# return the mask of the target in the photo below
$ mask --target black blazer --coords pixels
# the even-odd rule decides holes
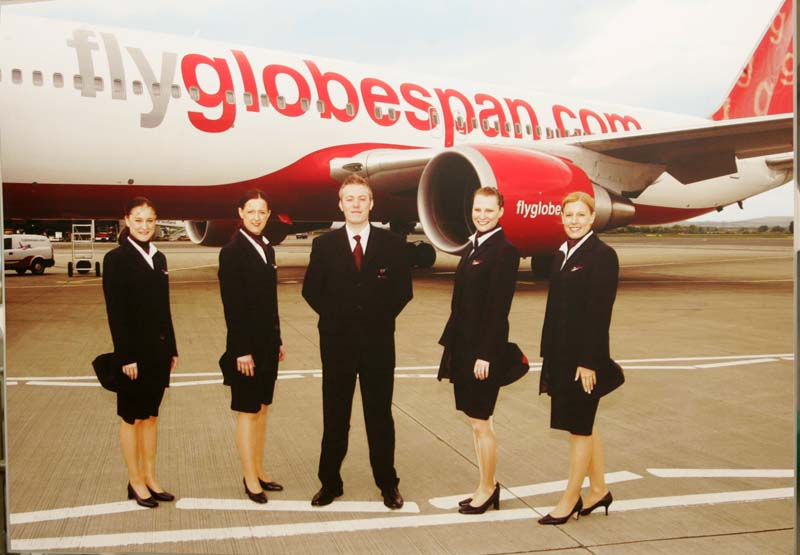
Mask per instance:
[[[561,270],[564,254],[560,250],[553,260],[544,323],[542,333],[540,354],[544,359],[540,382],[540,392],[557,392],[571,386],[577,365],[597,371],[597,391],[604,392],[610,379],[617,379],[611,374],[617,372],[609,353],[609,331],[613,306],[616,296],[619,268],[618,258],[615,251],[603,242],[593,233],[570,257]]]
[[[345,227],[314,238],[309,262],[303,283],[302,294],[311,307],[319,316],[318,327],[321,335],[339,336],[344,335],[374,337],[393,337],[396,318],[413,296],[411,276],[404,239],[391,232],[371,226],[361,271],[357,271]]]
[[[237,231],[231,241],[220,250],[218,274],[227,330],[226,347],[226,355],[233,358],[249,354],[258,357],[269,348],[275,349],[281,345],[280,326],[277,297],[277,270],[274,247],[265,245],[267,262],[260,256],[255,247],[241,232]]]
[[[165,356],[177,356],[176,344],[170,309],[167,261],[163,253],[159,251],[154,256],[154,269],[150,267],[138,250],[126,238],[119,247],[107,253],[103,261],[103,287],[109,324],[115,353],[122,365],[135,362],[140,366],[141,377],[148,379],[147,372],[143,368],[154,362],[162,362]],[[168,381],[168,365],[161,377]]]
[[[507,344],[509,331],[508,317],[514,294],[520,258],[517,249],[506,239],[502,228],[482,243],[473,255],[468,248],[463,254],[456,271],[451,306],[451,313],[439,342],[462,361],[471,360],[473,365],[477,358],[490,361],[490,376],[492,376],[492,367],[496,368]],[[440,368],[438,379],[460,377],[450,375],[446,364]],[[472,376],[472,367],[466,368],[452,368],[453,372],[463,372]]]

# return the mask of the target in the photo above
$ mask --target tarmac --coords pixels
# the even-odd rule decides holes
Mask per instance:
[[[5,274],[9,524],[10,550],[22,552],[61,551],[76,553],[380,553],[469,554],[542,553],[614,555],[744,553],[785,554],[794,552],[794,453],[793,258],[791,238],[657,237],[606,235],[621,260],[620,284],[611,327],[611,353],[624,366],[627,384],[601,401],[596,423],[604,441],[609,484],[615,500],[607,517],[600,511],[561,526],[541,526],[535,521],[557,502],[568,472],[568,436],[549,428],[549,398],[538,395],[539,339],[548,284],[534,277],[524,260],[510,317],[512,338],[532,360],[531,374],[501,391],[494,418],[498,441],[497,478],[503,489],[501,507],[480,516],[458,515],[453,503],[475,489],[478,477],[470,428],[465,416],[455,411],[451,384],[434,379],[442,351],[437,341],[448,316],[456,258],[440,253],[434,268],[414,272],[414,298],[397,320],[394,413],[397,436],[396,465],[406,503],[401,512],[386,510],[372,480],[358,392],[354,403],[349,452],[342,469],[345,494],[327,508],[311,508],[309,501],[319,486],[316,473],[322,429],[320,365],[316,316],[300,296],[311,240],[290,238],[277,249],[282,337],[287,350],[269,416],[265,464],[272,478],[286,487],[262,507],[245,499],[234,438],[234,421],[216,361],[224,349],[225,327],[216,274],[218,250],[184,243],[158,243],[169,260],[172,310],[180,359],[160,411],[158,477],[179,500],[148,511],[125,499],[126,473],[119,446],[114,394],[100,388],[90,366],[93,357],[111,349],[100,280],[92,274],[67,278],[68,245],[57,246],[56,265],[41,276]],[[96,244],[96,261],[114,245]]]

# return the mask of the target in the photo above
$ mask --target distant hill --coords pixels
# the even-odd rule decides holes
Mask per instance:
[[[734,228],[756,228],[763,225],[770,227],[777,226],[788,227],[789,223],[794,219],[790,216],[771,216],[766,217],[737,221],[685,221],[675,225],[687,226],[688,225],[695,225],[699,227]]]

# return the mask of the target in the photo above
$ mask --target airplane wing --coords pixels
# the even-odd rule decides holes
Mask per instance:
[[[686,184],[737,172],[736,159],[790,152],[793,148],[793,114],[780,115],[708,122],[698,127],[659,131],[638,131],[608,136],[586,136],[570,144],[630,162],[662,165],[676,179]]]
[[[773,159],[767,158],[766,163],[775,170],[793,167],[793,114],[780,115],[719,121],[705,120],[693,127],[648,131],[630,131],[611,134],[575,136],[539,141],[523,146],[508,146],[509,149],[531,149],[570,159],[585,170],[594,181],[614,191],[641,192],[666,170],[682,183],[687,184],[737,172],[736,159],[781,154]],[[415,195],[419,180],[426,165],[433,157],[446,149],[376,149],[363,152],[351,158],[331,159],[331,176],[340,181],[350,173],[357,172],[364,174],[377,189],[397,195]],[[608,181],[602,174],[611,166],[616,173],[623,165],[626,183]]]

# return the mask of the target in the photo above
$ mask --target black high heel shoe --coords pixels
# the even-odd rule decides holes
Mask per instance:
[[[284,487],[280,484],[276,482],[271,481],[267,482],[262,480],[259,478],[259,482],[262,488],[266,491],[273,491],[271,492],[279,491],[283,491]]]
[[[600,500],[591,506],[580,511],[580,516],[585,516],[589,514],[599,507],[604,507],[605,511],[605,515],[608,516],[609,505],[613,502],[613,496],[609,490]]]
[[[156,499],[157,501],[168,502],[174,501],[175,497],[174,495],[166,491],[158,492],[155,491],[148,486],[148,489],[152,497]]]
[[[158,507],[158,503],[152,496],[147,498],[141,498],[136,492],[133,488],[129,482],[127,486],[128,499],[135,499],[137,504],[144,507],[149,508],[154,508]]]
[[[572,510],[566,517],[554,517],[548,514],[538,520],[538,523],[544,525],[560,525],[566,523],[574,514],[577,520],[581,514],[583,506],[582,498],[579,498]]]
[[[462,507],[470,504],[472,500],[472,497],[470,497],[459,501],[458,504],[459,507]]]
[[[256,493],[251,492],[248,488],[246,483],[246,479],[243,477],[243,483],[245,491],[248,497],[253,501],[259,504],[264,504],[268,502],[267,496],[264,491]]]
[[[498,483],[495,487],[494,491],[484,504],[477,506],[473,506],[469,503],[460,507],[458,512],[462,514],[481,514],[485,513],[489,506],[493,506],[495,510],[499,510],[500,488]]]

